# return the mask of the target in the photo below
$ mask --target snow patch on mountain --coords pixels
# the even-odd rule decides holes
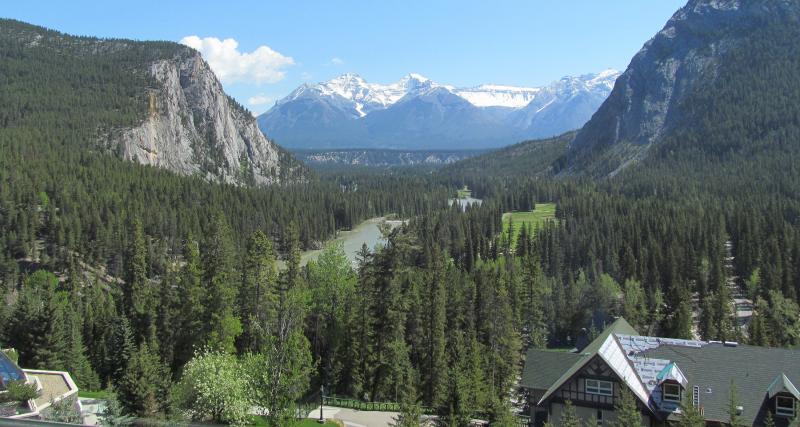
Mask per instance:
[[[486,84],[465,88],[435,82],[419,74],[411,73],[395,82],[387,84],[369,83],[357,74],[345,74],[322,83],[302,85],[258,118],[263,133],[289,147],[302,148],[433,148],[448,148],[452,146],[479,148],[495,147],[530,138],[548,137],[581,127],[592,115],[610,92],[619,73],[615,70],[607,70],[600,73],[565,77],[544,87],[523,87],[495,84]]]
[[[357,117],[363,117],[375,110],[387,108],[406,96],[423,94],[435,88],[443,88],[469,102],[476,107],[493,107],[522,108],[528,105],[544,92],[551,92],[558,90],[558,86],[570,85],[579,90],[591,91],[595,90],[610,91],[616,78],[620,74],[618,70],[609,69],[602,72],[575,77],[566,77],[546,87],[522,87],[493,84],[487,84],[466,88],[461,88],[437,83],[420,74],[410,73],[396,82],[388,84],[369,83],[357,74],[348,73],[315,85],[305,84],[280,101],[278,105],[311,95],[322,97],[338,97],[343,100],[352,102],[352,107]]]

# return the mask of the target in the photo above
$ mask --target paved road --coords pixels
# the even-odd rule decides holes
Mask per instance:
[[[99,418],[105,410],[106,406],[106,401],[102,399],[80,398],[79,399],[82,409],[83,425],[88,425],[90,426],[99,425]]]
[[[343,408],[323,406],[323,417],[329,419],[331,418],[343,421],[346,427],[390,427],[399,413],[395,412],[371,411],[361,411]],[[308,417],[318,419],[320,414],[319,407],[309,413]]]

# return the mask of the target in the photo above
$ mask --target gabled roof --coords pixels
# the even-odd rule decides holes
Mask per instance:
[[[728,419],[729,396],[732,382],[736,386],[739,404],[743,407],[742,422],[748,425],[763,424],[769,400],[779,393],[787,393],[800,400],[800,392],[794,384],[800,384],[800,350],[760,347],[728,343],[641,336],[622,318],[610,326],[581,353],[568,355],[550,352],[547,356],[538,351],[528,353],[525,370],[539,390],[548,388],[537,404],[541,404],[577,374],[595,357],[602,359],[639,399],[657,416],[673,417],[681,404],[664,400],[660,384],[668,379],[681,383],[689,396],[702,408],[706,421],[723,421]],[[551,371],[534,373],[538,369]]]
[[[561,375],[583,357],[581,354],[560,351],[541,349],[530,349],[527,353],[526,360],[520,384],[526,388],[534,390],[546,390],[559,379]]]
[[[781,373],[770,385],[767,392],[770,399],[774,398],[776,394],[783,393],[787,393],[792,395],[796,399],[800,400],[800,393],[797,389],[787,377],[784,373]]]
[[[633,393],[646,407],[650,408],[647,392],[621,347],[616,339],[615,334],[637,335],[638,333],[625,319],[619,318],[607,328],[580,353],[580,357],[548,388],[538,403],[541,404],[575,375],[590,361],[596,357],[600,357],[628,387]]]
[[[684,388],[688,385],[688,381],[682,371],[680,370],[675,362],[669,362],[658,374],[656,378],[659,383],[662,383],[666,381],[673,381],[679,384]]]

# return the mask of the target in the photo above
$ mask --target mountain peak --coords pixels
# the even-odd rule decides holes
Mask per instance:
[[[403,80],[415,80],[421,82],[427,82],[431,80],[421,74],[415,73],[410,73],[405,76]]]
[[[437,83],[418,73],[410,73],[390,84],[369,83],[356,74],[348,73],[318,84],[301,87],[259,117],[259,123],[266,134],[291,147],[317,148],[388,147],[445,148],[452,143],[479,148],[494,147],[530,138],[551,136],[575,129],[584,124],[609,93],[618,74],[615,70],[605,70],[599,73],[566,78],[542,87],[524,87],[496,84],[486,84],[465,88]]]

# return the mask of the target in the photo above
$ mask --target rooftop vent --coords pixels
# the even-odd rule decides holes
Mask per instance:
[[[693,388],[692,399],[693,407],[698,408],[700,404],[700,387],[695,385]]]
[[[738,406],[737,405],[736,410],[737,415],[742,415],[744,410],[743,406]]]

